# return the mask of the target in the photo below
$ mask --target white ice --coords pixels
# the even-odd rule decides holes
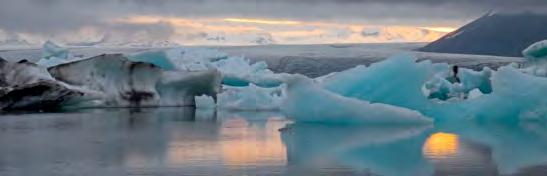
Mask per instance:
[[[42,58],[36,64],[41,65],[45,67],[50,67],[69,62],[68,60],[70,55],[68,49],[63,48],[54,43],[50,41],[48,41],[43,44],[43,46],[41,50],[42,54]]]

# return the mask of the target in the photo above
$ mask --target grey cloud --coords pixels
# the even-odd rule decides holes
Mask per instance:
[[[171,24],[163,22],[152,24],[116,24],[106,27],[106,31],[104,33],[108,36],[105,40],[105,42],[110,42],[133,41],[164,41],[169,40],[171,36],[175,35],[175,29]]]
[[[108,23],[110,19],[133,15],[143,15],[176,16],[189,18],[200,17],[246,17],[269,18],[280,18],[301,20],[357,21],[361,23],[388,24],[411,24],[415,25],[428,24],[461,24],[476,18],[490,10],[507,11],[531,10],[541,12],[547,12],[547,1],[542,0],[403,0],[276,0],[139,0],[0,0],[0,29],[15,32],[24,32],[45,35],[52,35],[77,30],[84,26],[93,26],[103,28],[107,30],[133,30]],[[139,26],[141,30],[155,32],[145,27]],[[169,29],[163,24],[159,24],[161,29]],[[155,33],[151,35],[160,35]]]

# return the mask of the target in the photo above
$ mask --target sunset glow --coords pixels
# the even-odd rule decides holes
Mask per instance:
[[[297,21],[281,20],[271,20],[259,19],[241,18],[226,18],[222,20],[228,22],[248,23],[264,24],[271,25],[297,25],[302,23]]]
[[[375,43],[398,42],[430,42],[435,40],[454,30],[454,28],[448,27],[423,27],[399,25],[382,25],[352,22],[314,21],[299,21],[283,19],[237,18],[188,18],[164,16],[129,16],[111,20],[110,23],[121,24],[154,25],[162,24],[171,26],[174,33],[169,37],[169,41],[183,45],[246,45],[269,44],[317,44],[340,43]]]
[[[457,28],[451,27],[421,27],[421,28],[434,31],[443,32],[447,33],[452,32],[456,30],[457,30]]]
[[[423,151],[424,155],[428,158],[437,159],[448,158],[456,155],[458,151],[459,147],[459,139],[457,135],[449,133],[444,133],[440,132],[432,135],[427,139],[423,147]]]

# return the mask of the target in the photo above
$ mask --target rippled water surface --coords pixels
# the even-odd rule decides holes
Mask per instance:
[[[0,115],[0,175],[181,175],[547,175],[547,124],[539,122],[514,123],[476,122],[465,122],[438,124],[426,126],[382,126],[303,124],[294,124],[278,112],[219,112],[181,108],[163,108],[159,109],[108,109],[61,113]]]

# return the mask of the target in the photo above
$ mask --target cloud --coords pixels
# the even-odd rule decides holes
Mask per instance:
[[[456,27],[476,18],[490,10],[507,11],[514,11],[531,10],[539,12],[547,12],[547,1],[541,0],[418,0],[274,0],[131,0],[0,0],[0,29],[12,33],[23,33],[29,36],[39,36],[43,38],[57,37],[91,28],[97,33],[113,33],[127,37],[140,37],[126,34],[145,34],[142,38],[159,39],[173,34],[173,24],[166,23],[142,24],[125,24],[113,21],[113,19],[136,16],[152,16],[171,17],[191,19],[205,19],[209,18],[224,19],[271,19],[259,21],[247,21],[254,24],[266,23],[270,24],[287,23],[299,25],[295,22],[303,21],[354,23],[372,25],[399,25],[422,26]],[[195,26],[192,33],[197,34],[204,33],[211,35],[211,31],[196,31]],[[203,38],[187,34],[189,38]],[[337,33],[343,37],[347,33]]]
[[[107,27],[108,31],[104,32],[110,36],[111,36],[109,40],[126,40],[128,39],[138,41],[162,41],[169,40],[171,36],[175,35],[175,30],[173,26],[169,23],[163,22],[157,22],[159,23],[147,24],[128,24],[124,23],[118,24],[114,24]]]

